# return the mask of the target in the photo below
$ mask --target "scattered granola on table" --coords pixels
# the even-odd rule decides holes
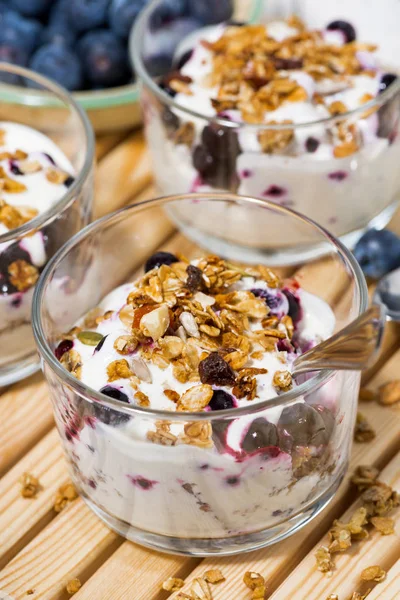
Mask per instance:
[[[37,477],[29,473],[25,472],[22,476],[20,480],[21,486],[21,495],[26,498],[35,498],[40,490],[42,489],[41,485]]]
[[[54,502],[54,510],[58,513],[62,511],[67,505],[69,503],[78,498],[78,493],[75,487],[72,482],[68,482],[60,487],[57,492]]]
[[[358,412],[356,422],[354,433],[354,440],[359,443],[367,443],[373,440],[376,436],[376,434],[372,427],[364,415],[360,412]]]
[[[183,587],[184,583],[185,583],[183,579],[173,577],[169,577],[166,581],[164,581],[162,585],[162,589],[169,592],[173,592],[177,591]]]
[[[384,405],[392,405],[400,402],[400,380],[396,380],[389,382],[379,388],[379,402]]]
[[[74,578],[68,582],[66,586],[66,590],[69,595],[73,595],[79,591],[82,586],[81,582],[78,578]]]
[[[384,580],[386,576],[386,571],[379,566],[371,566],[364,569],[361,574],[361,580],[369,582],[369,581],[373,581],[378,583]]]

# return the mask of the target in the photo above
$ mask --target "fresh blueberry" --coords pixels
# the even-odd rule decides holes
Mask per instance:
[[[82,88],[83,84],[83,75],[79,59],[76,54],[65,46],[53,43],[41,47],[33,56],[30,62],[30,68],[39,73],[52,79],[69,90],[77,90]]]
[[[342,20],[337,20],[330,23],[327,27],[327,31],[340,31],[344,35],[346,43],[352,42],[356,40],[356,32],[354,27],[349,22]]]
[[[309,405],[304,403],[296,403],[294,405],[284,408],[278,422],[278,427],[282,437],[281,441],[284,445],[307,446],[319,446],[328,442],[330,437],[331,429],[330,425],[327,425],[325,420],[320,411]]]
[[[147,272],[164,264],[169,265],[179,261],[179,259],[171,253],[161,251],[154,254],[146,261],[144,270]]]
[[[101,406],[102,405],[93,402],[93,411],[95,416],[103,423],[108,425],[115,426],[127,422],[130,417],[124,413],[120,413],[116,410]],[[129,404],[128,396],[123,392],[113,386],[107,385],[101,389],[100,392],[113,399]]]
[[[49,26],[57,23],[57,24],[61,23],[65,25],[65,27],[69,27],[74,30],[74,25],[73,20],[70,16],[70,0],[53,0],[49,14],[48,21]]]
[[[57,359],[60,360],[65,353],[72,349],[74,343],[70,340],[62,340],[58,345],[55,350],[54,352]]]
[[[233,0],[189,0],[189,4],[188,6],[190,14],[204,24],[216,24],[221,22],[230,20],[233,15]]]
[[[111,87],[126,84],[131,78],[126,49],[117,36],[110,31],[104,29],[86,33],[79,42],[79,52],[84,71],[87,78],[93,86],[98,86]]]
[[[269,422],[264,418],[261,417],[253,420],[244,438],[242,445],[243,450],[250,453],[268,447],[277,447],[279,444],[278,432],[276,426]]]
[[[288,301],[289,305],[289,309],[288,314],[292,319],[293,323],[296,324],[302,317],[302,311],[299,299],[295,295],[293,292],[287,289],[283,289],[282,292],[286,297]]]
[[[132,26],[138,15],[146,4],[148,0],[111,0],[108,14],[109,24],[113,32],[120,37],[124,38],[128,38]],[[77,0],[78,3],[81,0]]]
[[[44,29],[41,36],[41,45],[45,45],[54,43],[57,44],[63,44],[67,46],[72,47],[76,39],[75,32],[67,22],[55,21],[54,23],[50,24],[46,27]]]
[[[0,62],[4,62],[19,66],[25,67],[28,65],[29,55],[25,49],[9,44],[0,43]],[[0,75],[0,81],[14,85],[22,85],[23,81],[22,77],[16,74],[3,71]]]
[[[101,26],[106,22],[109,3],[109,0],[70,0],[69,5],[69,18],[72,23],[73,21],[74,28],[77,32],[81,32],[93,29]]]
[[[312,153],[316,152],[320,144],[319,140],[313,137],[308,137],[305,143],[305,145],[307,152]]]
[[[27,16],[39,16],[46,12],[49,8],[51,4],[52,0],[10,0],[10,3],[13,8],[21,14]]]
[[[26,18],[15,12],[10,10],[4,14],[1,20],[0,35],[0,44],[8,44],[24,50],[30,54],[33,52],[38,45],[43,27],[38,21]]]
[[[213,410],[220,410],[229,409],[234,407],[234,400],[232,396],[228,393],[223,390],[214,390],[213,395],[209,403],[210,408]]]
[[[354,254],[362,269],[365,275],[374,279],[378,279],[382,277],[387,273],[399,267],[400,267],[400,238],[395,234],[388,230],[379,230],[371,229],[363,235],[354,248]]]
[[[379,89],[379,93],[381,93],[385,91],[393,82],[397,80],[398,76],[392,73],[385,73],[382,77],[380,83]]]
[[[152,31],[156,31],[167,25],[171,24],[176,19],[186,15],[188,4],[187,0],[164,0],[161,4],[154,9],[150,17],[150,28]]]

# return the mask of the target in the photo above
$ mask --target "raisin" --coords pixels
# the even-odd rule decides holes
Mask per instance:
[[[211,352],[210,355],[199,363],[199,373],[202,384],[230,385],[234,385],[235,381],[235,374],[233,370],[225,360],[216,352]]]
[[[204,284],[203,273],[201,269],[190,264],[187,268],[188,277],[186,283],[186,285],[190,291],[195,292],[193,291],[204,289]]]
[[[178,258],[174,255],[168,252],[159,251],[154,254],[146,261],[145,266],[145,273],[155,268],[157,268],[164,264],[169,265],[178,262]]]
[[[62,356],[67,352],[72,349],[74,343],[70,340],[62,340],[55,350],[55,355],[58,360],[61,360]]]

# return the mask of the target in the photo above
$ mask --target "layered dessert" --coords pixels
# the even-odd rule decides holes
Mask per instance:
[[[49,209],[62,198],[74,180],[72,167],[66,156],[52,140],[38,131],[21,124],[10,122],[0,122],[0,236],[18,228]],[[0,365],[6,365],[32,352],[34,346],[31,330],[31,304],[34,286],[51,252],[57,238],[56,223],[45,228],[31,231],[28,235],[0,243],[0,333],[3,351],[0,355]]]
[[[299,18],[293,18],[257,25],[221,24],[201,29],[190,35],[177,47],[174,68],[159,80],[159,87],[173,99],[173,104],[162,103],[148,92],[144,98],[148,140],[152,151],[156,178],[163,192],[169,193],[223,189],[267,199],[281,205],[293,208],[340,235],[364,228],[387,209],[386,221],[400,188],[400,176],[397,166],[400,155],[398,94],[380,107],[374,103],[398,78],[380,59],[378,46],[368,41],[358,40],[355,27],[346,21],[334,21],[319,29],[309,29]],[[250,223],[249,228],[262,243],[264,224]],[[274,237],[274,243],[284,243]],[[301,242],[300,237],[290,242]]]
[[[148,259],[143,277],[114,289],[57,342],[54,352],[61,365],[84,385],[115,400],[116,409],[104,406],[94,399],[90,404],[64,387],[57,395],[56,421],[72,465],[75,481],[86,497],[105,514],[125,525],[161,535],[183,538],[223,538],[264,530],[299,514],[312,504],[338,480],[346,465],[352,410],[343,415],[340,409],[340,384],[334,377],[311,394],[269,407],[259,404],[297,388],[291,373],[295,358],[332,334],[336,323],[332,310],[323,300],[301,288],[295,279],[282,280],[266,266],[240,267],[215,256],[204,256],[193,261],[160,251]],[[133,415],[119,410],[117,406],[140,408]],[[343,394],[354,394],[350,383]]]

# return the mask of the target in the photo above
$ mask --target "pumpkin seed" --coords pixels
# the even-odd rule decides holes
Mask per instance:
[[[82,332],[79,332],[77,338],[78,336],[79,341],[86,345],[93,346],[97,346],[99,342],[103,339],[103,335],[99,333],[91,331],[81,331]]]

